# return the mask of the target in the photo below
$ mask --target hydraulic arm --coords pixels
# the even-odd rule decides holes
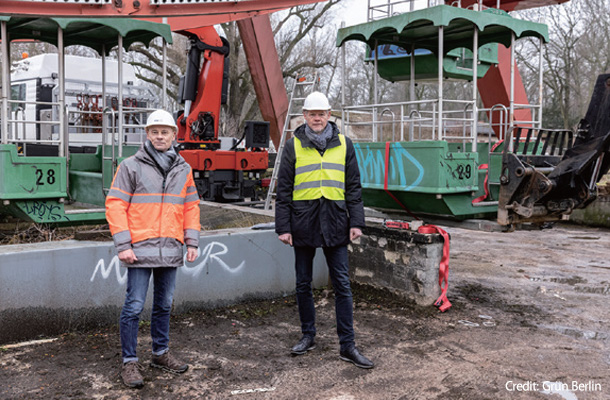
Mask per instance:
[[[598,76],[586,116],[580,122],[575,132],[567,131],[529,130],[526,135],[521,135],[521,129],[517,128],[512,135],[514,139],[512,146],[506,145],[503,157],[498,214],[498,222],[503,225],[509,225],[527,222],[541,223],[560,219],[577,208],[584,208],[597,197],[597,182],[608,172],[610,165],[609,151],[610,147],[610,73]]]
[[[218,35],[213,27],[203,27],[178,32],[188,36],[190,43],[186,71],[179,88],[180,102],[184,104],[184,110],[177,114],[178,128],[177,140],[181,149],[180,153],[193,169],[195,182],[202,200],[232,202],[258,198],[257,189],[261,187],[261,178],[268,165],[269,122],[247,121],[244,128],[245,148],[237,148],[239,143],[232,137],[227,137],[224,143],[219,137],[219,125],[221,106],[227,102],[229,42]]]

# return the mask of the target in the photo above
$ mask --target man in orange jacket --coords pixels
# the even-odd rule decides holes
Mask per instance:
[[[169,351],[169,322],[177,270],[184,263],[183,244],[187,246],[186,261],[193,262],[197,257],[200,228],[199,197],[193,180],[191,168],[172,146],[178,128],[171,114],[163,110],[158,110],[150,114],[146,126],[147,140],[134,156],[127,158],[119,166],[106,200],[106,215],[121,264],[128,268],[126,297],[120,318],[120,330],[123,364],[121,374],[123,382],[130,387],[143,387],[143,379],[136,351],[140,315],[143,309],[151,275],[153,276],[154,291],[151,321],[152,353],[151,366],[175,373],[183,373],[188,369],[188,365],[177,360]]]

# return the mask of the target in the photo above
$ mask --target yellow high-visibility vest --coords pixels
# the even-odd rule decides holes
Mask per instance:
[[[344,135],[338,134],[341,144],[342,145],[332,148],[327,149],[322,156],[317,149],[308,147],[304,148],[301,142],[298,138],[294,137],[294,146],[296,158],[295,169],[295,178],[293,192],[293,200],[311,200],[318,199],[322,197],[332,200],[345,200],[345,170],[346,148],[345,139]]]

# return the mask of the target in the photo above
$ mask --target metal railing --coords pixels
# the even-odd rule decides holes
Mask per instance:
[[[68,121],[76,121],[69,124],[70,137],[80,144],[100,144],[102,135],[103,123],[104,118],[113,118],[113,133],[116,129],[116,120],[118,116],[116,112],[111,116],[108,112],[100,111],[93,111],[71,110],[69,112],[71,117]],[[144,142],[145,134],[145,122],[138,119],[143,115],[156,110],[152,108],[123,107],[123,134],[127,136],[123,143],[127,145],[138,145]],[[88,124],[81,122],[85,120],[99,120],[102,125]],[[134,136],[138,140],[132,140]]]
[[[521,110],[529,110],[531,113],[531,120],[514,120],[512,126],[523,126],[536,128],[541,129],[541,105],[537,104],[532,105],[530,104],[514,104],[514,108],[515,112]]]
[[[438,131],[438,99],[389,103],[343,107],[343,131],[355,141],[397,141],[397,132],[400,132],[399,141],[405,141],[406,136],[409,141],[418,140],[440,140],[470,142],[476,142],[473,128],[475,121],[472,109],[474,105],[474,101],[448,100],[443,100],[444,104],[449,106],[444,109],[442,114],[443,122],[443,128],[441,132]]]
[[[504,140],[509,129],[509,123],[508,119],[509,111],[505,105],[501,104],[497,104],[489,108],[482,108],[478,110],[480,114],[479,119],[482,117],[488,119],[490,128],[495,131],[497,136],[499,140]],[[497,123],[495,117],[497,114]]]
[[[367,22],[390,17],[395,15],[420,9],[432,7],[437,5],[444,4],[444,1],[438,0],[428,0],[424,1],[410,0],[368,0],[368,5]]]
[[[11,117],[7,119],[8,124],[7,141],[9,143],[56,143],[54,144],[60,143],[60,139],[54,140],[44,140],[33,138],[27,138],[27,126],[32,124],[49,125],[59,125],[60,121],[42,121],[28,120],[26,116],[26,111],[21,105],[25,105],[29,104],[34,105],[40,105],[59,106],[59,103],[55,102],[25,101],[23,100],[7,100],[7,104],[19,104],[20,106],[13,112],[10,113]],[[24,137],[20,137],[18,126],[22,127],[21,132]],[[20,112],[21,114],[21,119],[17,119]]]
[[[433,7],[439,5],[448,4],[454,7],[463,8],[461,0],[457,0],[447,3],[441,0],[368,0],[368,7],[367,20],[368,22],[390,17],[399,14],[416,10]],[[466,7],[467,9],[482,10],[491,8],[483,4],[482,0],[478,0]],[[500,9],[500,0],[497,0],[494,7]]]
[[[109,188],[104,187],[105,181],[105,161],[111,161],[111,176],[114,176],[116,165],[115,141],[116,131],[115,120],[116,112],[111,108],[107,107],[102,112],[103,116],[102,121],[102,163],[101,167],[102,173],[102,189],[105,196],[108,192]],[[105,116],[109,114],[112,127],[110,130],[111,136],[109,141],[108,139],[108,120]],[[108,143],[111,147],[111,157],[106,157],[106,147]]]
[[[20,105],[13,111],[8,113],[7,123],[6,142],[23,145],[20,155],[27,156],[27,144],[55,145],[67,149],[69,145],[92,145],[109,144],[107,137],[111,130],[116,139],[121,141],[121,145],[141,145],[145,139],[145,119],[147,114],[155,110],[155,108],[147,107],[124,106],[122,115],[123,121],[123,135],[117,135],[117,124],[119,116],[115,109],[112,113],[108,111],[69,109],[67,104],[61,114],[57,112],[60,106],[60,102],[51,102],[16,100],[7,100],[8,107],[15,104]],[[40,120],[41,116],[34,116],[27,106],[45,106],[51,116],[51,120]],[[49,133],[42,138],[35,127],[50,126]],[[65,122],[66,136],[60,132],[61,126],[61,117]],[[106,140],[103,130],[106,121]],[[110,118],[114,120],[103,121]]]

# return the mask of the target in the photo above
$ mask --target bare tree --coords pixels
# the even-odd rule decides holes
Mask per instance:
[[[334,40],[336,36],[336,28],[332,23],[329,11],[341,0],[330,0],[322,4],[299,6],[272,16],[273,31],[284,77],[289,77],[319,69],[329,67],[327,74],[332,76],[337,57],[334,52]],[[259,109],[238,30],[234,21],[220,25],[221,29],[231,48],[229,59],[230,66],[228,103],[223,108],[223,136],[238,136],[245,120],[261,118]],[[132,57],[131,63],[137,68],[137,77],[160,90],[161,84],[161,50],[159,44],[155,42],[148,48],[141,46],[131,46],[135,53]],[[177,100],[177,91],[180,76],[184,73],[186,62],[184,40],[180,39],[180,35],[176,35],[173,45],[168,47],[169,66],[168,71],[168,94],[173,100]]]
[[[132,45],[128,54],[129,63],[135,67],[136,73],[136,77],[151,86],[156,94],[160,97],[162,92],[162,69],[163,65],[162,50],[162,39],[156,38],[147,46],[141,43],[137,43]],[[180,77],[183,76],[186,66],[186,53],[187,39],[184,35],[173,34],[173,44],[167,46],[166,52],[167,56],[167,95],[170,102],[170,109],[176,109],[179,107],[178,102],[178,89]]]
[[[229,90],[228,103],[223,106],[224,116],[224,122],[223,136],[237,136],[243,126],[243,121],[250,120],[261,119],[260,111],[257,102],[251,77],[236,22],[230,22],[221,25],[227,39],[230,44],[231,48],[230,54],[228,60],[230,62],[229,79]]]
[[[368,46],[361,42],[344,42],[346,56],[345,79],[345,99],[347,104],[373,104],[375,101],[375,77],[374,62],[365,60],[367,59]],[[401,82],[392,83],[378,76],[377,83],[378,102],[397,101],[405,101],[405,84]],[[335,91],[330,94],[334,104],[340,104],[340,82],[337,82]]]
[[[329,11],[341,1],[339,0],[329,0],[328,2],[294,7],[287,12],[274,14],[274,32],[278,52],[285,77],[292,76],[308,69],[318,69],[332,65],[332,60],[336,58],[334,52],[334,40],[336,36],[337,23],[332,20],[333,14]]]
[[[610,45],[607,40],[607,36],[610,32],[607,22],[610,17],[610,0],[574,0],[573,1],[559,5],[521,12],[520,15],[527,19],[542,20],[549,26],[549,42],[543,48],[544,79],[543,96],[543,113],[545,126],[571,128],[585,115],[597,75],[606,71],[610,66]],[[538,51],[536,42],[529,40],[521,43],[517,50],[517,58],[529,98],[537,98]]]

